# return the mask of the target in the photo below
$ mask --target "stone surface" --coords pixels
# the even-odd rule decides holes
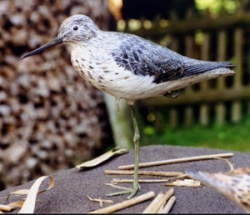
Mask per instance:
[[[114,188],[104,185],[114,178],[132,178],[132,176],[127,176],[105,175],[103,170],[110,169],[117,169],[119,165],[133,164],[134,155],[134,151],[132,150],[127,153],[116,157],[94,168],[86,170],[80,171],[74,168],[57,172],[51,175],[55,180],[55,186],[50,190],[39,195],[37,199],[39,200],[36,204],[35,213],[85,213],[100,208],[99,203],[93,202],[87,199],[87,195],[93,198],[110,199],[117,203],[127,199],[127,195],[108,197],[105,194],[115,192]],[[174,187],[175,191],[176,201],[170,213],[244,213],[244,211],[233,202],[227,198],[208,187],[195,188],[191,187]],[[140,148],[140,162],[147,162],[186,157],[193,156],[222,153],[233,152],[234,156],[227,159],[233,164],[235,168],[245,167],[250,161],[250,153],[246,153],[214,149],[171,146],[166,145],[160,146],[146,146]],[[215,159],[207,160],[181,163],[177,164],[164,165],[147,168],[141,168],[141,170],[174,171],[196,170],[214,172],[225,172],[230,170],[228,164],[221,160]],[[137,196],[150,191],[154,191],[156,196],[160,192],[166,192],[170,187],[164,186],[164,183],[141,183],[141,191],[138,192]],[[23,198],[11,196],[7,202],[5,198],[11,191],[23,188],[29,188],[35,181],[31,181],[26,184],[8,189],[0,192],[0,204],[6,204],[16,200],[20,200]],[[118,213],[141,213],[152,200],[147,201],[139,204],[116,212]],[[44,181],[40,188],[46,188],[49,181]],[[104,206],[108,206],[111,204],[104,203]],[[141,179],[146,176],[140,176]]]

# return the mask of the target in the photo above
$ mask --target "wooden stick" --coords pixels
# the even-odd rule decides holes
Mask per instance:
[[[137,197],[132,198],[128,200],[126,200],[122,202],[115,204],[111,206],[93,211],[89,212],[90,213],[111,213],[122,209],[128,207],[132,205],[134,205],[149,199],[155,196],[155,193],[152,191],[149,192],[144,194]]]
[[[193,179],[187,174],[182,174],[182,175],[171,177],[164,179],[139,179],[139,182],[142,183],[153,183],[166,182],[170,182],[175,181],[179,179],[186,178]],[[113,178],[111,182],[112,184],[123,183],[130,183],[134,181],[131,179],[121,179],[115,178],[114,179]],[[109,185],[108,183],[105,184]]]
[[[169,198],[174,194],[174,189],[172,188],[168,190],[162,197],[157,200],[159,201],[155,201],[154,204],[149,207],[149,209],[146,208],[143,213],[153,213],[157,213],[162,206],[163,205],[164,205]],[[146,212],[145,211],[146,209]]]
[[[150,213],[157,213],[161,207],[161,206],[165,204],[170,197],[174,194],[174,189],[172,188],[168,190],[162,199],[160,199],[160,200]]]
[[[12,207],[8,205],[2,205],[1,203],[0,208],[0,214],[3,210],[4,211],[10,212],[12,209]]]
[[[138,173],[139,175],[158,176],[167,176],[171,177],[174,176],[178,176],[183,174],[185,173],[179,172],[173,172],[157,171],[139,171]],[[105,170],[104,172],[105,174],[109,174],[112,175],[110,174],[125,175],[133,175],[134,173],[134,171],[132,170]]]
[[[98,199],[94,198],[91,198],[88,194],[87,197],[90,201],[97,202],[99,202],[101,208],[104,202],[105,203],[113,203],[113,201],[111,200],[107,200],[99,198]]]
[[[169,179],[139,179],[138,182],[143,183],[154,183],[165,182],[169,182]],[[133,179],[112,179],[111,183],[113,184],[120,183],[130,183],[134,181]]]
[[[224,153],[220,154],[214,154],[208,155],[196,156],[183,158],[173,159],[158,161],[153,162],[141,163],[139,165],[140,168],[144,167],[148,167],[161,165],[177,163],[182,162],[195,161],[200,160],[204,160],[216,158],[221,157],[230,157],[234,155],[233,153]],[[134,167],[133,163],[132,165],[127,165],[119,166],[118,169],[121,170],[133,169]]]
[[[234,170],[233,164],[227,159],[219,157],[217,158],[216,159],[224,161],[227,163],[230,169],[230,171]]]
[[[174,196],[172,196],[168,201],[165,206],[162,207],[158,212],[158,213],[162,213],[165,214],[169,213],[169,212],[174,204],[176,200],[176,197]]]
[[[164,197],[164,195],[161,191],[154,199],[144,210],[142,213],[150,213],[150,212],[154,207],[159,200],[160,202],[160,199]]]
[[[186,179],[182,180],[176,180],[172,182],[168,182],[163,185],[167,186],[183,186],[196,187],[200,187],[202,186],[200,181],[192,179]]]

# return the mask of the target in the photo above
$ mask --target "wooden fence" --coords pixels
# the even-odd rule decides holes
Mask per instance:
[[[250,23],[250,12],[239,9],[235,14],[231,15],[224,14],[217,18],[213,18],[208,14],[196,19],[191,10],[187,12],[187,18],[183,20],[178,20],[175,16],[170,20],[162,20],[159,18],[151,22],[143,20],[137,20],[141,27],[135,30],[129,29],[129,20],[125,22],[125,27],[123,31],[141,36],[159,43],[167,39],[167,46],[174,51],[193,58],[205,60],[222,61],[232,61],[236,66],[235,70],[236,74],[234,77],[223,77],[213,80],[206,81],[184,89],[178,98],[173,99],[162,97],[152,98],[138,101],[139,107],[160,107],[169,110],[168,119],[171,127],[175,127],[182,123],[189,126],[198,121],[201,125],[205,125],[209,124],[212,118],[218,123],[223,123],[227,121],[235,122],[239,122],[243,115],[243,111],[250,116],[250,80],[249,76],[250,72],[250,33],[249,29]],[[151,27],[145,27],[145,23],[151,23]],[[183,116],[180,120],[179,116]]]

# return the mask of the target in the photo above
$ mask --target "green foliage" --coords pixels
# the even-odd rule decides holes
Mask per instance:
[[[164,131],[158,132],[153,126],[149,125],[146,126],[143,131],[143,140],[141,141],[141,145],[167,144],[168,145],[201,147],[214,148],[225,149],[230,150],[250,152],[250,119],[246,117],[241,123],[237,124],[227,124],[219,125],[215,124],[210,126],[203,127],[205,126],[196,125],[191,127],[183,127],[176,129],[165,128]]]
[[[234,0],[195,0],[196,6],[196,7],[199,11],[203,11],[208,10],[212,13],[215,14],[219,14],[222,8],[226,10],[226,11],[230,13],[234,13],[238,7],[240,3],[240,1]]]

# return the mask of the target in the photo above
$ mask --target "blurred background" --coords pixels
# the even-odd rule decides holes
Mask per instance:
[[[55,37],[62,21],[70,15],[81,13],[90,16],[101,29],[135,34],[165,46],[181,54],[197,59],[217,61],[230,61],[236,65],[234,77],[224,77],[208,81],[180,90],[179,97],[175,99],[160,97],[137,101],[136,106],[140,124],[141,136],[140,145],[165,144],[226,149],[250,152],[250,82],[250,0],[113,0],[32,0],[1,0],[0,5],[0,142],[0,190],[29,181],[41,175],[47,175],[59,170],[70,168],[79,163],[92,158],[117,145],[127,148],[133,148],[132,139],[133,132],[125,101],[119,101],[120,110],[116,111],[116,102],[114,98],[97,90],[82,79],[71,65],[69,53],[63,44],[31,58],[20,60],[21,55],[38,47]]]

